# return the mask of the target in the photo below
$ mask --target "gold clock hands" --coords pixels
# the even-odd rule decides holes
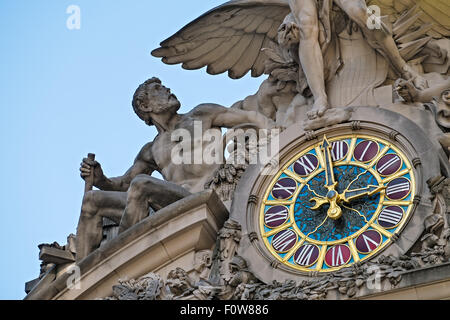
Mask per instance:
[[[329,201],[327,198],[317,194],[314,190],[313,191],[307,183],[306,185],[309,191],[315,195],[316,196],[312,198],[308,201],[313,202],[314,200],[315,204],[313,207],[310,208],[313,210],[317,210],[323,205],[328,203]]]
[[[346,189],[343,193],[339,195],[340,200],[347,203],[353,200],[366,196],[371,196],[386,189],[386,187],[382,185],[377,186],[371,185],[368,186],[364,188],[363,188],[351,190]]]
[[[310,198],[310,202],[314,201],[315,203],[316,204],[312,207],[310,208],[313,210],[317,210],[323,205],[329,203],[329,200],[326,198],[319,197],[315,197],[311,199]]]
[[[328,190],[326,197],[319,196],[314,192],[316,196],[309,200],[315,202],[315,205],[310,209],[317,210],[325,204],[329,204],[330,206],[327,212],[327,216],[334,220],[337,220],[342,217],[343,211],[339,205],[342,203],[348,203],[353,200],[366,196],[370,196],[384,190],[386,187],[382,185],[377,186],[371,185],[363,188],[352,190],[349,189],[352,184],[368,171],[368,170],[361,173],[351,182],[343,193],[339,194],[335,190],[337,183],[335,180],[331,152],[331,146],[325,135],[321,148],[324,155],[324,162],[326,178],[326,182],[325,186]]]
[[[339,219],[342,215],[342,210],[338,204],[339,198],[339,194],[335,190],[337,183],[335,180],[331,152],[332,147],[325,135],[324,138],[321,149],[322,149],[324,153],[324,157],[326,178],[326,183],[325,187],[328,189],[328,193],[326,197],[330,205],[330,207],[327,212],[328,217],[334,220]]]
[[[335,191],[331,189],[328,193],[326,198],[319,197],[321,198],[315,197],[313,198],[309,201],[314,201],[317,203],[310,209],[315,210],[319,209],[322,205],[329,203],[330,206],[327,212],[327,216],[335,220],[339,219],[342,215],[342,210],[339,206],[338,203],[340,199],[340,195]]]
[[[326,183],[325,187],[330,191],[332,190],[334,191],[337,184],[334,177],[333,166],[331,153],[331,146],[325,135],[324,138],[321,148],[323,150],[324,156],[325,167],[326,179]]]
[[[343,214],[342,210],[338,204],[339,199],[340,201],[340,196],[336,191],[332,190],[330,190],[327,195],[327,196],[329,200],[330,206],[327,212],[328,217],[329,217],[334,220],[338,220],[342,215]]]

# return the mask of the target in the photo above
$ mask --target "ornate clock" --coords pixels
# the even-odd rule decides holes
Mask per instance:
[[[281,263],[290,268],[307,272],[313,271],[324,272],[334,271],[368,259],[390,244],[393,238],[408,220],[413,208],[412,196],[415,192],[415,178],[410,161],[393,143],[375,136],[354,134],[333,137],[328,139],[325,134],[319,142],[301,149],[285,164],[273,178],[266,190],[259,211],[259,232],[268,251]]]
[[[428,180],[439,175],[445,158],[434,152],[433,142],[415,123],[386,109],[367,107],[353,108],[350,121],[306,133],[300,126],[291,126],[280,134],[279,160],[275,170],[266,170],[269,166],[262,164],[249,166],[237,187],[231,209],[230,218],[241,225],[243,234],[238,254],[247,260],[252,272],[264,282],[305,279],[310,276],[323,275],[349,267],[356,267],[369,261],[376,262],[380,254],[398,256],[409,253],[426,232],[424,222],[430,214],[431,207]]]

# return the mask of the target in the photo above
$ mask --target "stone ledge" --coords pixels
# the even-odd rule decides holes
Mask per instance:
[[[399,299],[416,300],[431,300],[450,299],[450,262],[448,262],[443,264],[421,268],[401,273],[402,280],[394,289],[387,280],[383,281],[381,290],[371,290],[364,288],[360,293],[357,299],[366,300],[395,300]]]
[[[71,252],[55,248],[43,246],[41,250],[39,255],[39,259],[47,263],[51,263],[60,264],[73,262],[75,261],[75,257],[74,256]]]
[[[160,268],[165,264],[173,262],[195,250],[210,249],[215,244],[217,231],[221,228],[228,217],[229,213],[214,191],[209,190],[187,197],[162,209],[152,216],[147,218],[98,249],[77,264],[81,273],[80,290],[69,290],[66,283],[72,274],[65,273],[49,284],[44,285],[38,284],[25,298],[26,300],[79,299],[90,299],[101,298],[110,294],[114,284],[121,278],[125,277],[134,278]]]

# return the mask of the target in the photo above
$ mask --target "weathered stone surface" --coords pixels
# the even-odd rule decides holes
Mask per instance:
[[[43,261],[45,263],[51,263],[60,264],[64,263],[73,262],[75,261],[75,257],[72,253],[68,251],[50,247],[43,247],[40,252],[39,257],[39,259]]]
[[[449,15],[430,4],[432,0],[423,0],[421,6],[382,4],[392,16],[374,21],[379,25],[372,29],[366,23],[370,18],[364,1],[320,1],[318,6],[308,6],[308,1],[263,0],[259,1],[235,0],[224,4],[206,13],[163,42],[152,54],[169,64],[183,63],[184,69],[195,69],[207,66],[207,73],[217,74],[227,71],[231,78],[240,78],[251,70],[253,76],[268,75],[256,94],[247,97],[228,108],[213,104],[201,104],[186,114],[177,114],[181,102],[156,78],[149,79],[136,90],[132,103],[134,111],[146,124],[156,126],[159,136],[142,148],[132,166],[123,176],[108,179],[92,153],[82,161],[80,172],[86,184],[77,237],[71,236],[64,247],[56,243],[40,246],[41,271],[40,278],[27,283],[28,299],[88,299],[108,297],[115,300],[194,299],[300,300],[379,298],[381,289],[385,297],[409,297],[420,299],[449,297],[450,209],[450,81],[448,74],[450,63]],[[411,200],[414,214],[382,255],[335,272],[325,274],[294,272],[267,253],[256,222],[267,177],[279,171],[280,160],[293,157],[305,146],[325,136],[337,136],[343,133],[378,136],[401,148],[411,163],[417,179],[416,192]],[[235,162],[219,163],[174,163],[172,150],[183,145],[184,137],[174,136],[180,128],[191,134],[196,132],[195,123],[202,123],[200,144],[203,149],[216,146],[226,140],[220,133],[214,141],[202,139],[207,130],[226,128],[278,129],[282,131],[255,141],[248,139],[228,150]],[[249,164],[249,150],[258,150],[274,139],[280,140],[279,153],[269,163]],[[81,290],[68,290],[69,271],[75,255],[81,278]],[[167,179],[163,181],[150,176],[156,170]],[[380,289],[371,289],[370,281],[380,281]],[[223,144],[218,152],[222,156]]]
[[[80,269],[80,290],[68,290],[67,281],[71,274],[63,273],[54,281],[45,285],[39,285],[25,298],[34,300],[47,299],[93,299],[110,295],[113,286],[119,279],[124,277],[135,278],[152,271],[160,270],[169,263],[175,264],[179,263],[191,272],[194,272],[194,256],[188,256],[192,252],[199,251],[212,248],[216,240],[216,234],[223,225],[228,216],[228,211],[213,191],[209,190],[185,198],[163,209],[142,221],[103,246],[77,264]],[[189,259],[185,262],[184,256]]]

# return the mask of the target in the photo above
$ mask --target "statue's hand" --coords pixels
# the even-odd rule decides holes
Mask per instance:
[[[87,180],[85,179],[90,176],[92,171],[94,174],[94,185],[98,185],[100,182],[105,180],[106,178],[104,174],[100,164],[97,161],[88,159],[89,158],[83,158],[83,160],[80,166],[80,174],[83,180]]]
[[[408,80],[402,79],[398,79],[395,83],[394,87],[394,91],[407,102],[412,102],[416,101],[420,94],[420,92],[415,86],[413,82],[413,79]]]
[[[426,79],[410,66],[410,65],[406,64],[403,68],[402,73],[402,77],[407,80],[411,80],[415,88],[419,90],[424,90],[428,88],[428,83]]]

